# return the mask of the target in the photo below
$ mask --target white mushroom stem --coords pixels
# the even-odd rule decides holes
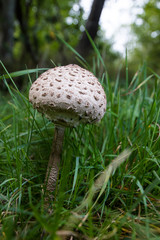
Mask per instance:
[[[52,148],[48,164],[45,180],[46,188],[46,194],[45,201],[46,207],[50,201],[53,200],[53,191],[55,190],[57,182],[59,171],[60,162],[62,150],[63,141],[64,135],[65,127],[57,126],[55,126],[54,139],[53,138]]]

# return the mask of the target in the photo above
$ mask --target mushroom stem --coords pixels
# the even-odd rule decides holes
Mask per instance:
[[[53,140],[51,153],[50,155],[45,179],[46,189],[45,205],[48,206],[49,203],[52,199],[53,201],[53,191],[54,191],[56,187],[59,170],[61,155],[63,142],[65,127],[59,126],[55,126],[54,138]]]

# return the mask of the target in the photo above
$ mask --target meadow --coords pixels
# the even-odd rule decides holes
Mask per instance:
[[[0,102],[0,240],[6,240],[67,239],[104,240],[108,239],[115,240],[124,239],[143,240],[160,240],[160,106],[160,76],[144,65],[139,68],[134,76],[129,76],[127,58],[125,67],[126,71],[126,79],[121,79],[120,69],[115,80],[111,80],[107,72],[106,67],[98,53],[91,66],[86,66],[98,77],[104,88],[107,98],[107,109],[102,121],[94,125],[80,125],[74,129],[66,128],[59,178],[52,205],[53,214],[45,213],[43,185],[54,132],[54,124],[34,110],[28,99],[28,92],[31,84],[44,69],[26,70],[9,74],[3,65],[6,73],[0,77],[7,89],[7,95],[1,97]],[[16,85],[16,76],[21,76],[28,80],[21,92]]]

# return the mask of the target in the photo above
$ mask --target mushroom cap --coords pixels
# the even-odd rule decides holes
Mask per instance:
[[[45,114],[46,116],[56,124],[60,125],[69,126],[75,126],[81,123],[92,123],[100,121],[104,115],[106,110],[106,96],[103,88],[96,77],[92,73],[87,70],[80,67],[74,64],[69,64],[71,65],[57,67],[50,69],[39,76],[39,77],[32,85],[29,92],[29,100],[38,111]]]

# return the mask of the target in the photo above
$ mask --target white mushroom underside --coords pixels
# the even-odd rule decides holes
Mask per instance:
[[[93,74],[86,70],[76,65],[68,65],[66,66],[56,67],[45,72],[32,84],[29,94],[29,100],[38,111],[45,114],[47,117],[55,123],[60,124],[67,126],[75,126],[81,122],[86,123],[90,123],[99,121],[103,116],[106,110],[106,97],[103,89],[101,85]]]

